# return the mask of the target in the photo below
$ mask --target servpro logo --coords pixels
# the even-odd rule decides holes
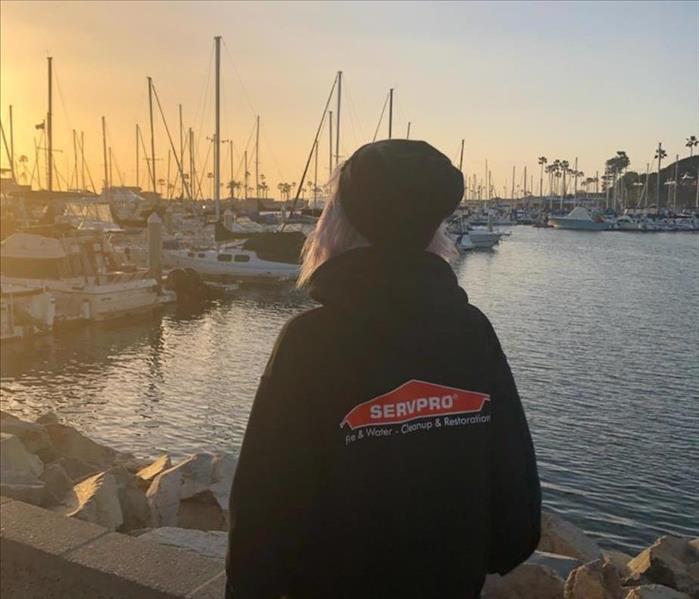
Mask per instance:
[[[485,404],[491,398],[487,394],[459,389],[416,380],[411,380],[391,391],[354,407],[344,418],[340,424],[340,428],[346,425],[352,430],[369,426],[396,424],[427,417],[480,412]]]

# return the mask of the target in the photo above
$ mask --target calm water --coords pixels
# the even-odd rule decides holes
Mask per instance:
[[[462,285],[493,322],[511,362],[529,418],[537,449],[546,502],[609,546],[632,552],[665,532],[699,537],[699,236],[694,234],[662,234],[584,233],[519,227],[492,253],[471,253],[454,264]],[[254,291],[196,314],[166,314],[161,317],[86,328],[2,351],[2,408],[30,418],[51,409],[95,438],[121,449],[151,455],[163,450],[182,455],[199,450],[239,450],[256,384],[280,326],[290,317],[312,304],[299,291]]]

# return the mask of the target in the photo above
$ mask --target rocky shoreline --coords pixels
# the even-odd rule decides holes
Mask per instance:
[[[227,453],[197,453],[176,463],[166,454],[152,460],[117,451],[94,441],[49,413],[31,423],[0,411],[1,446],[0,495],[33,504],[66,516],[94,523],[114,531],[221,560],[225,557],[229,491],[236,465],[236,457]],[[604,550],[575,526],[554,513],[543,512],[542,535],[538,551],[526,562],[505,577],[489,576],[481,596],[485,599],[699,599],[699,540],[664,536],[635,556]]]

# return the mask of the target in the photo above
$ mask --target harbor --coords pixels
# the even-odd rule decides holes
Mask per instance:
[[[2,593],[10,598],[219,597],[274,587],[267,596],[360,596],[374,583],[377,597],[458,596],[486,599],[692,599],[699,596],[699,410],[699,143],[695,105],[697,15],[680,3],[606,4],[604,17],[590,3],[354,3],[300,2],[61,3],[62,15],[14,0],[3,0],[0,129],[0,366]],[[646,46],[661,18],[676,44],[651,51]]]

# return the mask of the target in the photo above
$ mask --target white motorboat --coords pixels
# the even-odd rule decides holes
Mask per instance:
[[[191,268],[206,278],[235,281],[264,280],[293,280],[298,276],[300,267],[298,262],[292,263],[268,260],[262,259],[255,251],[245,250],[243,242],[232,244],[227,244],[217,248],[195,248],[163,249],[163,261],[165,266],[169,268]]]
[[[53,327],[55,314],[55,300],[49,292],[43,289],[22,286],[14,284],[1,283],[0,288],[0,341],[24,338],[51,331]]]
[[[660,230],[652,220],[644,217],[635,219],[628,215],[623,215],[616,220],[616,228],[621,231],[642,232],[652,232]]]
[[[69,236],[55,237],[21,232],[12,234],[2,242],[0,273],[2,277],[2,285],[13,284],[28,288],[47,290],[55,299],[55,324],[76,320],[102,321],[147,312],[175,299],[174,293],[162,290],[160,284],[147,271],[139,270],[121,262],[118,256],[113,252],[106,237],[99,232],[76,232]]]
[[[163,244],[163,262],[167,268],[191,268],[206,278],[228,281],[282,281],[295,279],[299,275],[301,250],[306,237],[301,231],[271,231],[246,232],[232,231],[218,221],[215,232],[216,247],[196,248],[181,248],[178,242]]]
[[[555,228],[575,230],[597,231],[609,230],[612,225],[600,217],[593,217],[585,207],[579,206],[571,211],[567,216],[549,216],[548,223]]]

